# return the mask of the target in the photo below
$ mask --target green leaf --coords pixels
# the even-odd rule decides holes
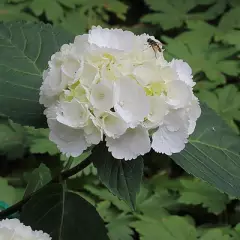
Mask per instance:
[[[25,149],[26,135],[23,127],[19,125],[14,123],[7,118],[3,117],[0,116],[0,144],[1,142],[0,149],[0,154],[6,155],[7,159],[13,160],[18,158],[22,158],[25,152]]]
[[[1,201],[9,205],[10,206],[14,204],[18,199],[19,201],[19,194],[15,188],[9,185],[8,186],[8,181],[5,179],[0,177],[0,201]]]
[[[66,13],[66,15],[62,22],[61,21],[61,26],[68,31],[72,33],[77,35],[82,34],[87,31],[88,25],[88,20],[87,16],[86,16],[79,11],[79,9],[75,9],[77,10],[70,11],[69,13]],[[77,22],[78,24],[75,23]]]
[[[219,191],[208,184],[197,179],[180,179],[182,186],[183,184],[183,188],[180,192],[180,197],[178,200],[180,203],[190,205],[195,205],[202,204],[202,206],[207,208],[209,212],[216,214],[220,214],[222,212],[226,209],[226,205],[229,201],[227,196]]]
[[[222,88],[217,89],[213,92],[207,91],[201,91],[198,95],[200,99],[201,100],[206,103],[219,114],[220,114],[223,119],[237,132],[238,132],[238,128],[236,124],[235,125],[234,120],[236,120],[240,121],[240,92],[236,86],[231,84],[228,84],[228,85]]]
[[[92,205],[75,193],[67,191],[64,185],[58,184],[52,184],[41,190],[30,199],[24,206],[20,216],[21,221],[26,225],[30,225],[34,229],[41,230],[50,234],[53,240],[57,239],[66,240],[75,239],[82,239],[86,240],[99,239],[103,240],[108,239],[107,235],[107,231],[102,220]]]
[[[225,83],[226,79],[225,74],[236,76],[240,73],[239,62],[236,60],[229,60],[236,52],[236,47],[223,47],[219,45],[215,44],[208,44],[207,40],[201,41],[201,37],[196,37],[196,41],[193,41],[194,37],[198,36],[193,30],[193,35],[190,39],[189,35],[182,37],[181,33],[177,38],[171,39],[163,36],[163,40],[168,43],[166,46],[167,54],[175,58],[179,58],[183,59],[188,62],[193,69],[194,74],[204,72],[209,80],[215,81],[219,83]]]
[[[57,147],[53,142],[49,140],[49,129],[41,129],[43,128],[36,129],[32,127],[25,127],[26,133],[27,131],[27,136],[28,146],[31,153],[36,154],[43,154],[47,153],[50,155],[55,155],[59,153],[59,151]]]
[[[181,0],[177,1],[171,0],[160,0],[162,1],[154,0],[146,0],[147,5],[153,10],[159,12],[157,13],[153,13],[145,15],[141,20],[143,22],[150,22],[154,24],[160,24],[164,30],[167,30],[176,27],[181,27],[185,20],[189,19],[188,12],[194,8],[197,4],[195,0]],[[171,16],[171,18],[168,17]]]
[[[232,238],[228,235],[223,234],[223,232],[219,229],[211,229],[209,230],[200,237],[199,240],[231,240]]]
[[[130,161],[126,161],[122,160],[114,159],[111,154],[108,150],[105,145],[99,145],[94,148],[93,153],[91,156],[94,165],[97,169],[99,178],[104,185],[115,195],[129,204],[132,209],[135,209],[136,201],[136,196],[139,191],[142,178],[143,170],[143,158],[139,157]]]
[[[211,1],[210,0],[208,4],[212,4],[210,3],[215,2],[207,9],[208,10],[202,13],[201,14],[205,20],[212,20],[219,16],[220,15],[224,12],[227,6],[227,1],[223,0],[222,1],[215,0]],[[202,5],[202,2],[201,3]]]
[[[68,158],[64,155],[61,156],[61,160],[65,161],[64,162],[64,168],[65,168],[69,169],[74,167],[78,165],[79,163],[83,161],[91,155],[91,151],[90,150],[83,153],[78,157],[75,157],[70,159]],[[81,171],[71,177],[72,178],[80,177],[84,175],[85,176],[87,176],[91,174],[96,175],[97,175],[97,171],[93,164],[91,164],[89,165]]]
[[[44,186],[51,181],[52,177],[51,176],[51,172],[49,168],[46,165],[42,164],[37,168],[32,171],[33,172],[26,173],[25,172],[24,177],[27,183],[27,185],[24,196],[25,197],[35,192]]]
[[[28,14],[23,11],[25,7],[26,9],[27,4],[25,3],[20,3],[13,5],[12,4],[0,3],[0,21],[5,21],[3,22],[12,21],[22,20],[33,21],[38,21],[38,19],[29,14]]]
[[[33,0],[33,1],[29,7],[30,7],[37,16],[42,15],[44,12],[49,20],[54,22],[62,18],[64,14],[63,9],[59,4],[57,0],[50,0],[52,1],[46,0]]]
[[[133,219],[133,217],[128,215],[121,214],[110,222],[107,226],[108,230],[108,235],[110,239],[111,240],[132,240],[133,238],[134,233],[132,229],[129,226]]]
[[[106,200],[112,203],[115,207],[121,211],[125,212],[129,212],[130,210],[130,209],[126,203],[115,196],[110,192],[107,189],[103,188],[98,188],[91,185],[85,185],[84,188],[86,190],[92,194],[92,195],[96,196],[100,199],[102,200]]]
[[[158,194],[153,194],[148,190],[146,188],[142,187],[140,193],[137,198],[137,210],[145,217],[158,220],[165,216],[168,216],[169,214],[167,210],[172,208],[172,207],[176,205],[176,199],[170,195],[168,191],[166,190],[161,190],[163,191],[156,193]]]
[[[184,150],[177,154],[172,154],[172,159],[189,173],[204,180],[220,190],[229,194],[230,195],[238,197],[240,196],[240,154],[239,150],[240,140],[239,136],[233,132],[219,116],[212,110],[202,103],[202,113],[199,119],[198,119],[196,128]]]
[[[1,23],[0,26],[0,113],[8,116],[17,123],[38,127],[45,127],[46,123],[45,118],[42,113],[44,108],[39,104],[39,91],[42,81],[42,72],[47,66],[48,61],[53,53],[59,50],[60,46],[71,41],[73,37],[71,35],[60,29],[54,28],[50,25],[27,23],[11,23],[7,24]]]
[[[191,240],[195,240],[196,238],[196,231],[194,227],[186,220],[182,217],[176,216],[169,216],[157,221],[149,221],[145,220],[133,222],[131,225],[132,227],[136,228],[137,232],[139,232],[141,236],[141,240],[148,240],[159,239],[159,236],[161,236],[161,239],[168,240],[184,240],[188,239]]]
[[[239,17],[240,11],[240,6],[237,7],[233,8],[232,8],[226,13],[224,14],[219,23],[218,27],[223,31],[229,31],[229,29],[238,28],[240,28],[240,21]]]

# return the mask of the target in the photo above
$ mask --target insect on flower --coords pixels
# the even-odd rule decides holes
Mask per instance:
[[[156,53],[159,52],[163,51],[161,49],[161,44],[155,41],[150,38],[149,39],[148,37],[147,42],[152,48],[155,53],[155,57],[156,57]]]

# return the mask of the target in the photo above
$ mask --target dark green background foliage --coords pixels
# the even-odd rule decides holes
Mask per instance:
[[[118,27],[130,30],[138,34],[146,32],[158,38],[165,46],[164,54],[167,59],[180,58],[188,62],[192,68],[196,83],[195,93],[204,103],[214,110],[222,117],[223,121],[213,116],[211,111],[205,106],[204,116],[199,121],[197,127],[186,148],[181,154],[173,155],[174,163],[170,158],[152,152],[144,156],[144,166],[141,158],[133,162],[118,162],[112,171],[121,181],[121,185],[117,186],[114,181],[109,181],[101,166],[111,166],[113,160],[109,158],[98,160],[93,152],[93,163],[62,185],[50,185],[36,194],[23,208],[21,219],[26,223],[49,232],[54,228],[60,229],[52,234],[55,240],[60,237],[64,240],[70,239],[67,231],[72,231],[68,211],[79,222],[72,223],[78,231],[75,239],[97,239],[93,232],[86,227],[91,219],[99,229],[98,239],[107,239],[106,233],[99,216],[103,218],[110,240],[129,240],[133,239],[150,240],[156,239],[173,240],[240,240],[240,200],[229,195],[240,196],[239,168],[236,164],[239,160],[239,149],[240,113],[240,68],[239,63],[240,51],[240,0],[234,0],[108,0],[0,0],[0,21],[4,22],[1,28],[0,48],[0,110],[8,113],[9,109],[3,109],[11,96],[17,91],[26,94],[19,85],[9,91],[5,80],[18,81],[23,78],[28,88],[26,98],[32,99],[31,93],[36,99],[27,106],[27,112],[18,112],[11,120],[25,124],[35,121],[37,127],[41,114],[31,120],[26,114],[31,111],[33,117],[35,113],[41,113],[34,91],[38,91],[40,82],[35,81],[31,78],[39,78],[47,63],[44,54],[31,56],[27,60],[28,53],[21,50],[21,35],[17,24],[9,29],[7,22],[19,20],[49,23],[53,25],[29,30],[29,24],[23,27],[22,32],[29,42],[33,41],[38,44],[37,39],[46,40],[44,51],[56,51],[63,43],[71,41],[74,35],[84,33],[93,25],[100,25],[104,27]],[[0,200],[10,205],[36,191],[49,182],[60,170],[74,167],[90,155],[90,151],[69,162],[67,158],[59,153],[55,145],[48,140],[48,129],[23,126],[1,116],[0,124]],[[39,201],[44,202],[45,192],[56,193],[52,201],[60,203],[49,218],[43,216],[51,207],[51,200],[41,205],[31,214],[30,208]],[[137,195],[139,174],[128,176],[130,168],[135,168],[144,175],[139,194]],[[2,45],[6,43],[10,33],[14,33],[11,44],[16,44],[12,54]],[[190,173],[207,181],[231,195],[224,194],[205,182],[189,175],[182,168],[191,169]],[[25,102],[12,99],[17,110]],[[23,57],[13,62],[12,56],[16,54]],[[78,213],[82,207],[85,211],[80,219]],[[47,219],[39,225],[37,217]],[[220,176],[226,176],[232,182],[224,181]],[[12,71],[17,64],[21,72]],[[196,158],[190,155],[194,148]],[[117,196],[123,197],[128,204],[121,200]],[[45,37],[51,32],[52,39]],[[112,194],[105,186],[109,187],[116,196]],[[47,223],[48,218],[57,220]],[[215,144],[214,138],[222,141]],[[223,165],[222,156],[224,156],[226,165]],[[137,193],[136,204],[132,203]],[[96,207],[99,215],[95,212],[92,206]],[[128,177],[121,178],[122,174]],[[63,221],[58,223],[60,217]],[[100,180],[97,175],[98,169]]]

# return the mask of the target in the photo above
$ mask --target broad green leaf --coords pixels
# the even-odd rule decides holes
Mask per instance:
[[[34,154],[42,154],[47,153],[50,155],[55,155],[59,153],[59,151],[57,148],[56,144],[49,140],[49,129],[41,129],[43,128],[36,129],[32,127],[25,127],[27,137],[28,145],[30,152]]]
[[[7,118],[3,117],[0,116],[0,154],[6,155],[7,159],[14,160],[12,159],[22,158],[25,152],[25,149],[26,135],[23,127],[19,125],[14,123]]]
[[[9,205],[10,206],[14,204],[18,200],[19,200],[18,194],[15,188],[9,185],[8,186],[8,181],[5,179],[0,177],[0,201],[5,203]]]
[[[160,221],[145,221],[145,220],[133,222],[131,225],[132,227],[136,228],[137,232],[139,232],[141,236],[141,240],[148,240],[159,239],[160,236],[162,238],[160,239],[169,240],[195,240],[196,238],[196,230],[194,226],[190,224],[187,220],[182,217],[176,216],[170,216],[162,218]]]
[[[197,179],[181,179],[180,181],[183,186],[182,190],[180,192],[180,197],[178,200],[179,203],[190,205],[195,205],[202,204],[202,206],[207,208],[209,212],[217,214],[219,214],[225,210],[226,209],[226,205],[229,201],[227,196],[219,191],[208,184]]]
[[[111,154],[108,150],[104,145],[99,145],[94,148],[93,153],[91,156],[94,165],[97,169],[99,178],[106,187],[115,195],[129,204],[132,209],[135,209],[136,201],[136,196],[139,191],[142,178],[143,170],[143,158],[139,157],[130,161],[126,161],[122,160],[114,159]]]
[[[133,221],[133,217],[128,215],[121,214],[116,218],[111,221],[107,226],[108,230],[108,235],[110,239],[111,240],[132,240],[133,238],[134,233],[132,229],[128,226],[131,224],[129,223]]]
[[[24,196],[26,197],[27,196],[35,192],[44,186],[52,180],[50,179],[52,179],[50,170],[46,165],[42,164],[37,168],[32,171],[33,172],[26,173],[25,172],[24,177],[27,183],[27,185]]]
[[[79,239],[89,240],[98,239],[104,240],[109,238],[107,236],[107,231],[101,218],[92,205],[75,193],[67,191],[64,185],[58,184],[52,184],[41,190],[30,199],[24,206],[21,213],[20,218],[23,223],[30,226],[34,229],[41,230],[50,234],[53,240],[57,239],[66,240]]]
[[[197,122],[197,125],[194,133],[190,136],[189,141],[184,150],[177,154],[172,154],[172,159],[189,173],[211,184],[221,191],[233,196],[238,197],[240,196],[240,154],[239,149],[240,141],[240,137],[232,131],[218,115],[204,104],[201,104],[202,113]]]
[[[54,28],[50,25],[27,23],[19,23],[0,24],[0,113],[8,116],[17,123],[38,127],[44,127],[46,124],[45,118],[42,113],[44,108],[39,103],[39,91],[42,81],[42,71],[47,68],[47,64],[52,54],[59,50],[60,46],[71,41],[73,37],[62,30]]]

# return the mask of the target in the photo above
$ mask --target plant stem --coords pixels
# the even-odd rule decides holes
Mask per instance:
[[[51,183],[63,181],[74,175],[85,168],[92,163],[90,157],[89,157],[74,167],[68,170],[62,172],[57,176],[50,181],[47,185],[51,184]],[[23,199],[10,207],[0,212],[0,220],[6,218],[11,215],[20,210],[26,202],[30,200],[32,196],[41,190],[43,188],[40,188],[40,189],[23,198]]]

